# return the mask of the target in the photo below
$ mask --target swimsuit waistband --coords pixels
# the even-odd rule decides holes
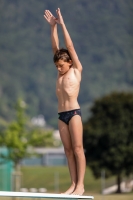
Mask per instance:
[[[80,108],[71,110],[60,112],[57,114],[66,113],[68,112],[80,110]]]

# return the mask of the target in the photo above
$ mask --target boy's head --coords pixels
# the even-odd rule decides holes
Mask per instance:
[[[57,50],[53,58],[53,60],[60,75],[64,75],[67,71],[68,72],[72,65],[72,61],[69,53],[67,49],[62,49],[64,48]]]
[[[57,50],[53,58],[54,63],[58,62],[59,60],[63,60],[65,62],[69,62],[71,59],[71,57],[67,49],[62,48],[58,50]]]

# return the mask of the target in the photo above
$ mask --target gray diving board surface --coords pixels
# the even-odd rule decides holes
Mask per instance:
[[[60,199],[94,199],[94,197],[92,196],[87,196],[81,195],[83,196],[78,195],[74,195],[60,194],[44,193],[39,193],[23,192],[14,192],[0,191],[0,196],[3,197],[19,197],[34,198],[45,198],[43,199],[47,198]]]

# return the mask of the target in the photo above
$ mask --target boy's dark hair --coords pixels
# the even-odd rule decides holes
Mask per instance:
[[[71,57],[67,49],[61,48],[62,49],[57,50],[53,58],[54,63],[59,61],[60,59],[66,62],[69,62],[71,59]]]

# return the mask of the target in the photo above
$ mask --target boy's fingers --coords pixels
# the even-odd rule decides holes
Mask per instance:
[[[48,19],[44,14],[44,18],[48,21]]]
[[[50,11],[48,11],[48,14],[51,16],[52,15]]]
[[[51,16],[49,12],[46,10],[46,14],[47,16]]]
[[[45,15],[49,17],[54,16],[52,14],[49,10],[45,10]]]
[[[58,14],[58,10],[56,10],[57,16]]]
[[[60,8],[58,8],[58,12],[61,13]]]

